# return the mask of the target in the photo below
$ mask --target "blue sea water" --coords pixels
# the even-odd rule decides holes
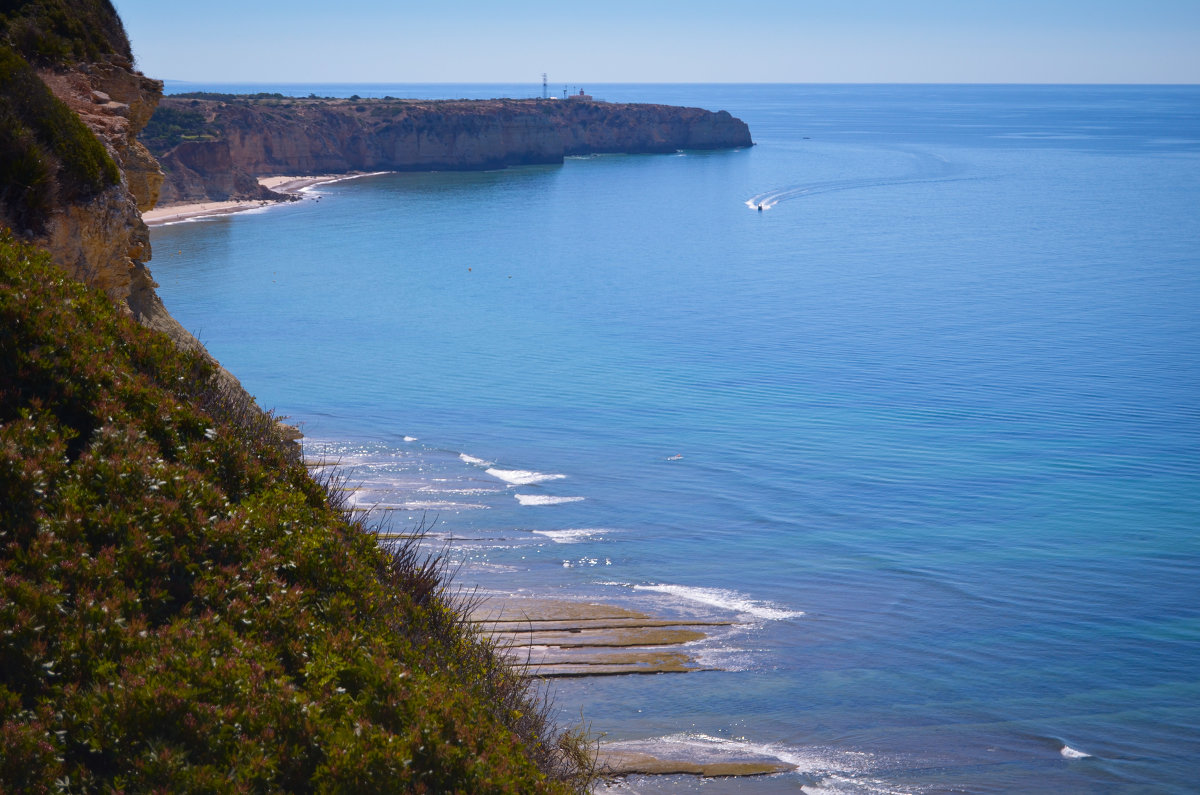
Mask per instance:
[[[379,175],[327,185],[292,206],[154,229],[152,269],[167,307],[266,405],[304,424],[307,452],[339,460],[359,487],[353,498],[408,527],[426,517],[461,567],[458,583],[487,592],[585,598],[739,621],[692,649],[718,672],[560,681],[554,686],[565,721],[583,716],[610,741],[674,751],[761,750],[798,765],[796,773],[750,780],[636,779],[618,786],[629,792],[1109,793],[1195,791],[1200,760],[1200,87],[1042,86],[585,85],[598,98],[724,108],[749,123],[757,146],[735,151],[596,157],[497,172]],[[531,86],[187,86],[174,89],[444,97],[541,94]]]

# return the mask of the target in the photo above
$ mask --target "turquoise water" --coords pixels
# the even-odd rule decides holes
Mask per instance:
[[[583,715],[609,739],[697,753],[716,747],[764,750],[800,766],[796,774],[741,781],[633,780],[621,786],[631,792],[1192,792],[1200,772],[1200,101],[1198,87],[641,86],[586,86],[596,97],[723,108],[748,122],[758,146],[736,151],[569,159],[564,165],[481,173],[379,175],[328,185],[294,206],[154,229],[152,268],[167,306],[266,404],[304,424],[309,452],[339,459],[362,489],[354,497],[406,526],[427,517],[461,566],[458,582],[484,591],[589,598],[740,621],[693,650],[719,671],[688,675],[560,681],[554,688],[566,720]],[[289,93],[459,97],[540,94],[527,86],[290,86]]]

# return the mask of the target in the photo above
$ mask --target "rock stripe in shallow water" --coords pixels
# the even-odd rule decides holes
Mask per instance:
[[[707,635],[701,627],[728,626],[733,622],[670,620],[611,605],[548,599],[509,599],[504,601],[490,601],[475,609],[470,617],[480,631],[497,641],[505,654],[527,668],[529,675],[543,677],[571,677],[630,674],[682,673],[706,670],[689,652],[669,648],[705,639]]]
[[[797,766],[775,759],[742,760],[737,759],[710,761],[676,758],[661,758],[648,753],[612,750],[601,748],[597,757],[597,768],[606,776],[647,775],[698,775],[706,777],[739,777],[778,774],[795,770]]]

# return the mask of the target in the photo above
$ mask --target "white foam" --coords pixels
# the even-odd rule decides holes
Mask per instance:
[[[714,669],[729,672],[754,671],[758,651],[734,647],[699,647],[692,650],[697,664],[702,668]]]
[[[426,510],[448,511],[471,510],[487,510],[490,506],[483,504],[459,502],[444,500],[407,500],[397,503],[377,502],[369,503],[364,500],[360,502],[356,500],[353,505],[357,508],[361,504],[367,506],[359,510],[380,511],[403,511]]]
[[[732,590],[665,584],[633,585],[633,590],[645,590],[658,592],[724,609],[731,610],[763,619],[780,620],[804,616],[803,611],[790,610],[772,603],[755,600]]]
[[[538,530],[532,531],[536,534],[544,536],[559,544],[569,544],[578,543],[600,537],[605,531],[601,529],[585,528],[580,529],[548,530]]]
[[[463,453],[458,456],[463,462],[472,465],[488,467],[492,466],[492,462]]]
[[[865,771],[870,766],[871,755],[860,752],[815,748],[796,748],[778,744],[754,743],[743,738],[729,739],[697,733],[682,733],[651,739],[615,742],[606,745],[620,750],[645,752],[658,756],[682,757],[700,762],[733,760],[775,760],[795,767],[798,772],[824,774],[836,771],[853,774]]]
[[[505,470],[493,467],[485,470],[486,473],[513,485],[530,485],[546,481],[562,479],[567,476],[560,474],[549,474],[526,470]]]
[[[1069,759],[1074,759],[1091,758],[1093,755],[1078,750],[1066,745],[1061,748],[1060,752],[1063,757]]]
[[[813,784],[802,785],[800,791],[809,795],[894,795],[898,793],[913,793],[913,789],[906,789],[900,790],[882,780],[836,775],[830,775]]]
[[[853,794],[858,795],[910,795],[915,791],[910,788],[900,788],[894,783],[878,778],[875,772],[882,761],[870,753],[824,747],[795,747],[778,744],[755,743],[744,738],[728,739],[696,733],[684,733],[659,738],[608,743],[604,747],[633,752],[642,752],[665,758],[682,758],[702,763],[731,760],[748,761],[776,761],[793,766],[798,773],[821,778],[815,783],[801,785],[800,791],[825,795]]]
[[[778,196],[770,194],[765,194],[753,197],[745,201],[746,206],[752,210],[757,210],[760,206],[764,211],[770,209],[778,203]]]
[[[539,506],[552,505],[582,501],[586,498],[577,496],[565,497],[542,495],[537,495],[515,494],[515,498],[522,506]]]

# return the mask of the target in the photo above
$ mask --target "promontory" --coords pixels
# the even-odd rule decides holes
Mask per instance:
[[[747,124],[726,112],[655,104],[609,103],[582,98],[548,99],[439,100],[298,98],[274,95],[193,94],[164,97],[141,139],[161,163],[166,176],[161,202],[268,198],[256,179],[264,176],[385,171],[480,170],[522,165],[562,163],[565,156],[610,153],[666,153],[678,150],[746,147],[753,144]]]

